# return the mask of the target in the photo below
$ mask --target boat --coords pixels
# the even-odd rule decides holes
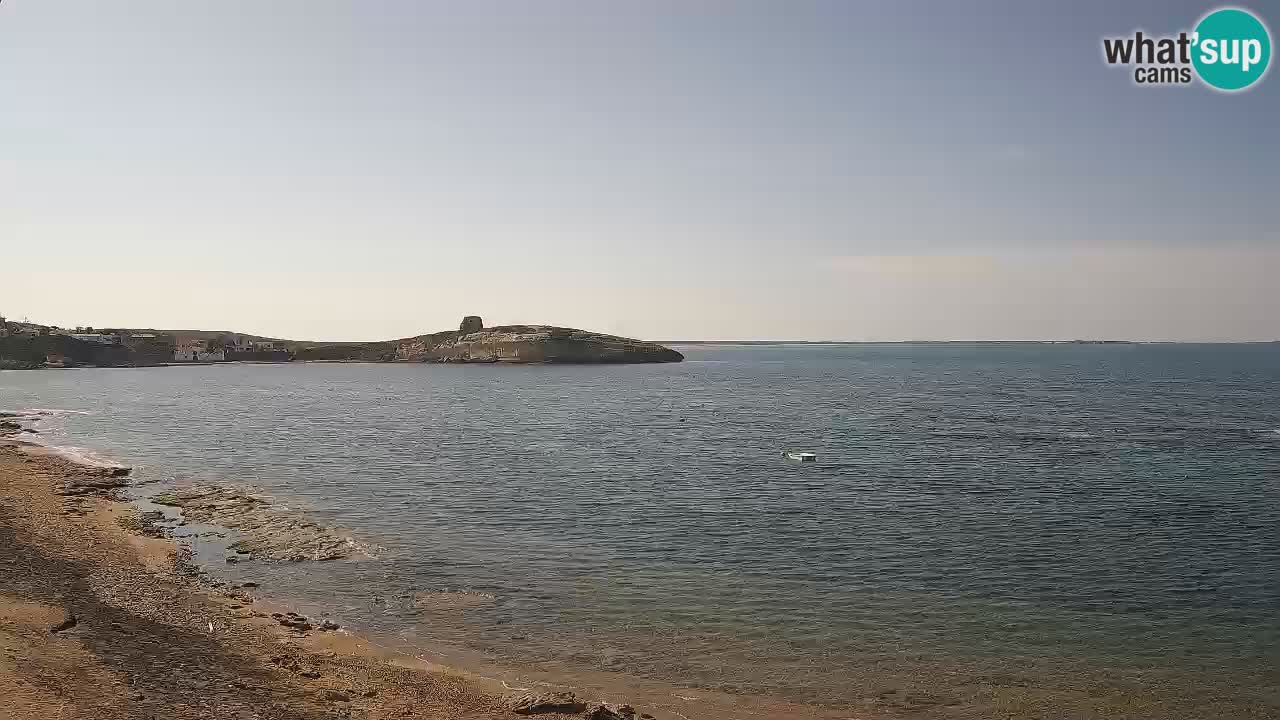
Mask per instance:
[[[817,457],[815,453],[809,452],[798,452],[788,451],[783,453],[786,458],[792,460],[802,462],[815,462]]]

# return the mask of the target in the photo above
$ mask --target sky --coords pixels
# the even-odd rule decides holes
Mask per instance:
[[[1085,338],[1201,341],[1280,340],[1280,77],[1273,71],[1250,91],[1224,95],[1202,86],[1141,87],[1102,60],[1101,37],[1185,31],[1214,4],[1183,2],[788,2],[304,0],[3,0],[0,4],[0,315],[59,325],[224,329],[292,339],[363,340],[403,337],[455,326],[464,314],[481,314],[487,324],[551,323],[650,339],[908,340]],[[1252,3],[1251,7],[1278,33],[1280,3]]]

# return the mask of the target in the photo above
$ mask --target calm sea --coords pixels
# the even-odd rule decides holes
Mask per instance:
[[[1280,717],[1280,345],[1197,346],[946,345],[688,346],[683,364],[639,366],[234,365],[0,373],[0,409],[59,409],[41,424],[46,441],[135,465],[142,496],[177,482],[234,482],[254,487],[380,548],[375,559],[260,567],[222,567],[216,541],[204,555],[215,573],[266,578],[270,591],[332,610],[348,624],[404,645],[457,647],[526,668],[601,670],[713,689],[915,717]],[[462,590],[486,595],[422,610],[412,594]],[[815,451],[817,463],[787,462],[783,450]]]

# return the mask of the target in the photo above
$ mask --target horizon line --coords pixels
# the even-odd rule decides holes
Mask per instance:
[[[1280,337],[1267,339],[1189,340],[1074,337],[1070,338],[1013,339],[1006,338],[996,339],[958,338],[938,339],[921,338],[889,340],[787,339],[666,339],[646,340],[642,338],[630,338],[648,342],[667,345],[821,345],[946,344],[1166,344],[1211,345],[1266,344],[1280,343]],[[285,342],[320,344],[359,344],[396,342],[411,339],[428,333],[377,340],[352,340],[298,339],[240,331],[219,329],[135,327],[104,325],[100,329],[159,332],[168,334],[193,333],[217,333],[243,335],[255,338]],[[8,318],[9,323],[64,329],[71,328],[32,321]]]

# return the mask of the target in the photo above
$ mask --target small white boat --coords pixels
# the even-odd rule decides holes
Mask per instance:
[[[802,462],[812,462],[816,461],[816,454],[811,452],[793,452],[789,451],[783,453],[786,458],[792,460]]]

